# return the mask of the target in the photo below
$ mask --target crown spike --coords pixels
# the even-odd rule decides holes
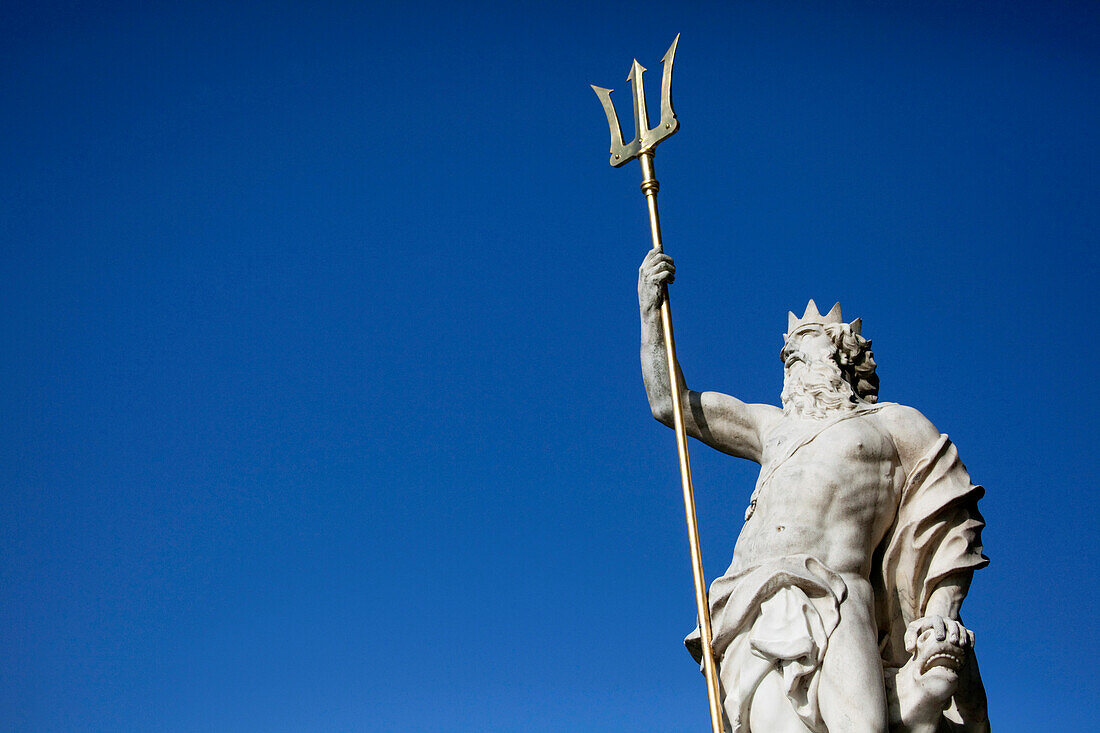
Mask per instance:
[[[849,324],[852,332],[857,335],[861,335],[862,319],[858,317]]]
[[[840,302],[835,303],[826,315],[821,314],[814,299],[809,299],[804,314],[801,318],[796,317],[793,312],[788,312],[788,330],[784,337],[788,338],[796,332],[804,328],[814,326],[824,326],[828,324],[838,324],[843,322]],[[858,333],[857,326],[852,327]],[[852,323],[860,322],[858,320]]]

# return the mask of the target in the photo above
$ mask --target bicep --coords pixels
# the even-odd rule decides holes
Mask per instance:
[[[687,403],[684,407],[685,426],[689,434],[716,449],[731,455],[759,462],[762,448],[762,436],[766,431],[766,425],[781,414],[781,410],[773,405],[750,404],[728,395],[715,392],[701,392],[688,391]]]

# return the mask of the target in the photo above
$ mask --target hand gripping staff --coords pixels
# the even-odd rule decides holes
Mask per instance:
[[[640,161],[643,177],[641,188],[647,202],[653,249],[663,251],[656,197],[660,185],[655,177],[653,160],[656,145],[676,132],[679,127],[671,102],[671,81],[674,56],[679,38],[678,34],[662,59],[663,67],[660,123],[652,130],[649,126],[642,74],[645,70],[635,58],[627,79],[632,84],[635,136],[629,143],[624,142],[621,128],[610,96],[613,90],[592,85],[606,113],[611,135],[610,164],[617,168],[636,158]],[[667,288],[662,285],[661,320],[671,385],[674,421],[691,555],[697,609],[703,652],[703,670],[706,678],[713,733],[723,733],[717,672],[711,646],[712,635],[708,601],[701,557],[681,396]]]

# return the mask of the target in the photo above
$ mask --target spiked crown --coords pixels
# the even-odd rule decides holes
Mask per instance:
[[[788,340],[797,333],[812,327],[822,327],[828,324],[838,324],[843,322],[840,303],[836,303],[827,314],[821,315],[814,300],[810,299],[803,315],[800,319],[792,312],[788,312],[788,330],[783,339]],[[858,317],[849,324],[854,334],[860,334],[862,322]]]

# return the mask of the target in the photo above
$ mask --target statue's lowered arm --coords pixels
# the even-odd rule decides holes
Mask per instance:
[[[923,585],[908,592],[916,606],[907,616],[918,614],[924,617],[958,620],[961,606],[967,594],[974,570],[988,562],[981,553],[980,531],[984,524],[975,504],[985,490],[972,484],[969,475],[949,440],[915,408],[896,405],[882,413],[898,452],[899,458],[908,480],[902,500],[897,530],[913,533],[909,543],[893,543],[898,547],[936,546],[928,538],[953,536],[947,530],[957,527],[958,537],[938,552],[911,553],[913,557],[921,558]],[[943,626],[936,625],[937,637],[943,638]],[[956,547],[964,548],[956,553],[947,549]]]

